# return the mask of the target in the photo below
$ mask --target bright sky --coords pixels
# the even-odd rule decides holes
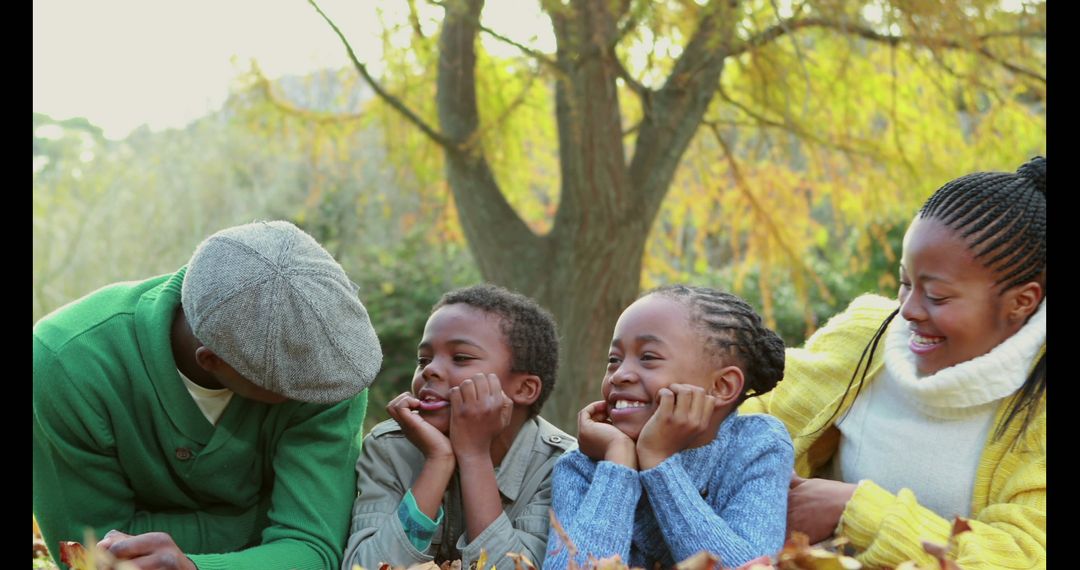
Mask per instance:
[[[120,139],[144,123],[156,130],[181,126],[219,107],[226,97],[231,80],[254,58],[270,78],[350,65],[342,43],[306,0],[186,0],[182,2],[155,0],[33,0],[33,110],[60,119],[82,116],[104,129],[107,137]],[[376,74],[379,69],[380,22],[373,6],[378,5],[388,12],[406,10],[404,0],[373,2],[366,0],[320,0],[319,5],[343,31],[359,57]],[[539,14],[536,0],[500,0],[487,3],[483,22],[518,40],[550,51],[554,39],[536,34],[550,34],[550,26]],[[442,13],[421,0],[417,4],[438,16]]]
[[[219,107],[227,95],[230,82],[254,58],[270,78],[350,65],[340,40],[306,0],[33,0],[33,110],[60,119],[82,116],[104,129],[107,137],[121,139],[143,123],[156,130],[181,126]],[[381,7],[389,20],[398,21],[407,10],[406,0],[319,0],[320,7],[336,21],[360,58],[377,76],[380,69],[380,20],[374,7]],[[550,53],[555,48],[549,21],[540,13],[537,0],[488,0],[483,13],[484,24],[513,39]],[[435,34],[442,9],[421,0],[415,4],[424,12],[424,33]],[[510,55],[516,50],[482,34],[485,49],[500,55]],[[1004,6],[1019,9],[1021,0],[1003,0]]]

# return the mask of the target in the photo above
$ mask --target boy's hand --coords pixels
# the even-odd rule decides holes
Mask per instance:
[[[454,452],[449,438],[429,423],[418,413],[413,413],[420,408],[420,401],[409,392],[405,392],[394,398],[386,407],[388,413],[401,427],[407,439],[429,460],[448,460],[452,465],[454,458]]]
[[[580,451],[587,456],[596,461],[606,460],[621,464],[636,470],[637,466],[637,460],[634,441],[628,436],[608,422],[607,401],[596,401],[585,407],[578,415],[578,442]]]
[[[657,410],[641,430],[636,447],[638,463],[641,470],[650,469],[675,454],[687,448],[709,429],[713,413],[717,405],[717,398],[706,393],[702,387],[686,384],[673,384],[658,391],[659,402]]]
[[[397,421],[406,437],[425,456],[425,462],[417,478],[412,482],[414,499],[420,510],[433,520],[437,518],[443,495],[456,467],[456,459],[449,438],[414,411],[420,409],[420,401],[409,392],[405,392],[394,398],[386,407],[391,418]]]
[[[476,374],[450,390],[449,396],[451,413],[449,438],[454,454],[460,458],[480,455],[490,457],[492,443],[495,437],[509,425],[513,408],[513,401],[503,392],[499,378],[494,374]]]

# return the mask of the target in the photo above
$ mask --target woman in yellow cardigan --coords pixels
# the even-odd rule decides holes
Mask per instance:
[[[1045,566],[1045,339],[1045,158],[1036,156],[1013,173],[976,172],[945,184],[926,202],[905,234],[900,270],[899,302],[871,294],[859,298],[812,336],[802,349],[787,349],[785,379],[771,392],[743,403],[742,413],[766,412],[782,420],[793,437],[797,467],[789,489],[788,530],[806,533],[814,543],[835,535],[846,537],[860,551],[858,558],[869,567],[892,567],[906,560],[930,562],[921,541],[947,543],[954,515],[970,519],[971,531],[958,535],[953,553],[962,568],[1028,568]]]

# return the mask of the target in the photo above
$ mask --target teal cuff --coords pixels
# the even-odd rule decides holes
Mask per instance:
[[[436,520],[431,520],[418,506],[410,488],[405,494],[397,510],[398,515],[406,535],[413,546],[420,552],[424,552],[429,548],[435,532],[443,520],[443,507],[439,507]]]

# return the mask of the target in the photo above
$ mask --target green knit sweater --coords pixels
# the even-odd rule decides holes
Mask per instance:
[[[88,526],[99,540],[112,528],[130,534],[166,531],[200,569],[335,569],[340,566],[356,491],[356,465],[368,393],[332,406],[289,401],[273,406],[234,396],[215,427],[205,419],[178,375],[170,346],[170,325],[179,302],[183,270],[142,282],[111,285],[54,312],[35,324],[33,332],[33,509],[51,552],[58,553],[58,540],[82,540]]]

